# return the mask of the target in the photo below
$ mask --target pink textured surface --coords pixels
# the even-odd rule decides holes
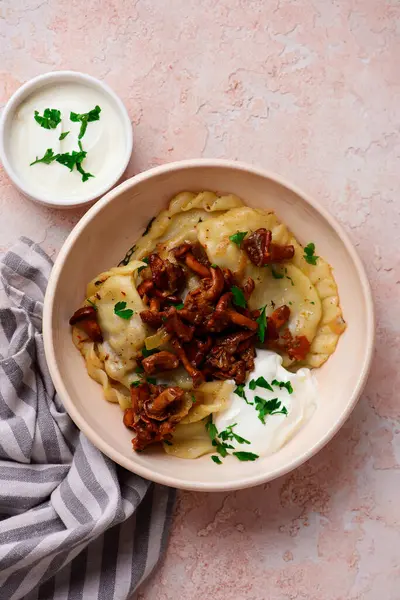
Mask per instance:
[[[319,199],[343,223],[364,259],[376,299],[378,334],[373,371],[359,405],[339,435],[315,458],[293,473],[262,488],[217,495],[180,493],[168,551],[162,566],[138,595],[141,600],[215,599],[220,600],[306,599],[311,600],[398,600],[400,596],[400,515],[397,496],[400,485],[399,376],[400,352],[399,309],[400,283],[399,224],[400,122],[400,6],[396,0],[273,0],[169,0],[94,0],[63,2],[59,0],[3,0],[0,10],[0,104],[25,80],[47,71],[66,68],[85,71],[108,82],[126,103],[133,123],[135,148],[128,175],[167,161],[197,156],[237,158],[278,171]],[[42,208],[21,197],[0,170],[0,252],[8,248],[20,234],[31,236],[54,256],[83,211],[66,212]]]

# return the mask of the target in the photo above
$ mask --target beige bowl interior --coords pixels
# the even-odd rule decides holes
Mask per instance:
[[[46,355],[54,382],[68,412],[79,427],[99,449],[126,468],[152,480],[181,488],[210,491],[236,489],[263,483],[287,472],[303,462],[322,447],[342,425],[357,401],[369,369],[374,335],[373,311],[369,287],[362,265],[354,249],[336,222],[316,203],[273,176],[248,166],[226,161],[196,160],[170,164],[149,171],[127,181],[109,193],[87,213],[74,229],[60,252],[51,276],[45,302],[44,329]],[[160,211],[175,194],[183,190],[229,192],[237,194],[250,206],[273,209],[302,243],[315,242],[318,253],[331,263],[338,286],[344,315],[348,326],[338,345],[336,352],[322,368],[315,371],[319,383],[320,401],[316,412],[308,424],[279,452],[251,463],[242,463],[233,458],[225,459],[223,466],[215,465],[207,455],[194,461],[174,458],[155,448],[145,453],[137,454],[131,451],[131,433],[123,426],[121,408],[104,400],[101,387],[88,377],[82,357],[72,343],[68,321],[70,316],[82,302],[87,282],[100,272],[118,263],[142,232],[149,219]]]

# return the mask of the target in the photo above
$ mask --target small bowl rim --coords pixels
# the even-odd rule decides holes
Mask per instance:
[[[110,191],[120,179],[128,166],[132,154],[133,144],[133,135],[131,121],[127,110],[121,99],[108,84],[91,75],[82,72],[70,70],[60,70],[43,74],[29,80],[20,86],[8,100],[3,110],[0,121],[0,159],[7,174],[17,189],[30,199],[45,206],[61,208],[72,208],[84,206],[93,202]],[[74,81],[99,88],[114,101],[119,112],[126,137],[126,155],[121,163],[121,167],[107,184],[94,193],[90,194],[83,199],[75,200],[53,200],[31,191],[25,183],[17,174],[6,150],[5,137],[5,128],[10,116],[27,97],[41,87],[53,82]]]
[[[43,321],[43,335],[45,352],[51,376],[55,386],[69,415],[78,427],[97,448],[119,465],[151,481],[180,489],[209,492],[232,491],[257,486],[273,480],[294,470],[308,460],[323,448],[341,428],[352,412],[362,392],[368,377],[373,355],[375,336],[375,314],[371,287],[364,266],[358,253],[347,234],[337,220],[321,205],[298,187],[290,183],[282,176],[268,170],[237,161],[222,159],[210,159],[202,158],[177,161],[152,168],[125,181],[110,191],[85,214],[68,236],[58,255],[50,276],[44,302]],[[344,245],[353,262],[360,280],[366,305],[367,319],[366,323],[367,335],[367,344],[357,383],[350,396],[347,406],[338,419],[325,433],[318,442],[300,455],[295,457],[283,467],[278,467],[266,474],[242,478],[240,482],[183,482],[172,475],[161,475],[144,466],[134,464],[101,438],[86,422],[74,405],[62,380],[56,361],[52,339],[51,323],[52,319],[54,294],[62,268],[71,246],[82,233],[88,223],[116,197],[127,190],[155,176],[182,169],[189,169],[195,167],[220,167],[248,172],[276,182],[298,195],[324,218],[334,230]]]

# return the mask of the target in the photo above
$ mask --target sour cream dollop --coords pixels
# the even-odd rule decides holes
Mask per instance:
[[[255,360],[255,367],[243,389],[247,401],[235,393],[231,394],[229,406],[223,411],[214,415],[213,421],[219,433],[234,424],[233,431],[238,435],[249,441],[251,444],[241,444],[235,439],[228,441],[236,450],[252,452],[260,456],[264,456],[275,452],[291,439],[294,435],[309,419],[315,410],[318,397],[317,382],[309,369],[303,368],[294,373],[287,371],[282,365],[282,358],[274,352],[265,350],[257,350],[257,356]],[[274,414],[265,416],[265,425],[259,418],[259,413],[256,408],[256,396],[268,401],[277,398],[281,403],[280,409],[286,408],[287,414]],[[254,390],[250,389],[250,382],[259,378],[263,377],[271,386],[273,391],[257,386]],[[293,390],[290,394],[287,388],[272,384],[274,380],[278,382],[290,382]]]
[[[62,83],[44,86],[26,98],[17,109],[11,122],[9,147],[12,166],[29,192],[50,200],[79,200],[95,194],[106,186],[121,169],[121,165],[126,158],[127,140],[122,119],[116,104],[100,89],[79,83]],[[80,151],[79,140],[87,156],[81,164],[85,171],[95,175],[83,183],[81,174],[74,168],[72,172],[65,166],[54,161],[49,164],[40,163],[30,166],[35,159],[43,157],[49,148],[55,155]],[[71,121],[69,113],[85,114],[94,109],[97,104],[101,109],[99,120],[88,122],[87,128],[81,140],[78,139],[81,123]],[[35,110],[42,116],[46,108],[55,109],[61,111],[61,122],[53,129],[45,129],[35,119]],[[61,141],[60,135],[69,132]]]

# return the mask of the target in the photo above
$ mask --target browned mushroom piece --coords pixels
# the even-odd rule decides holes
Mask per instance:
[[[189,408],[188,403],[184,401],[184,390],[178,387],[171,387],[150,384],[142,381],[139,385],[131,388],[132,407],[125,410],[123,421],[125,425],[134,431],[135,436],[132,440],[133,449],[138,451],[142,450],[150,444],[172,438],[171,434],[174,430],[176,425],[188,412]]]
[[[284,341],[284,349],[287,351],[289,358],[299,361],[305,360],[306,357],[310,349],[310,343],[306,336],[293,336],[288,329],[282,337]]]
[[[154,288],[154,284],[152,280],[148,279],[142,281],[140,285],[137,287],[137,291],[141,298],[142,298],[146,295],[150,295],[149,294]]]
[[[175,334],[181,342],[190,342],[193,337],[195,328],[194,326],[185,324],[179,317],[177,311],[175,307],[171,307],[165,314],[164,321],[164,326],[167,332],[171,334]]]
[[[255,287],[255,283],[253,279],[249,276],[248,278],[243,286],[243,290],[246,301],[248,302],[252,293],[253,292]]]
[[[158,254],[154,253],[149,256],[149,264],[152,274],[152,280],[156,288],[160,290],[167,290],[170,294],[181,289],[185,282],[185,276],[184,272],[180,266],[171,262],[168,260],[163,260]]]
[[[283,246],[272,243],[272,235],[271,231],[264,228],[259,228],[248,236],[243,242],[243,247],[253,264],[259,267],[269,264],[288,260],[294,256],[294,246],[291,245]]]
[[[266,336],[268,340],[275,340],[279,338],[279,329],[289,320],[290,314],[290,309],[287,305],[283,305],[275,309],[271,315],[267,319],[267,336]]]
[[[177,338],[172,338],[171,343],[180,361],[185,369],[192,378],[194,387],[198,387],[202,383],[204,382],[204,376],[201,371],[192,365],[186,354],[184,349],[181,344]]]
[[[187,252],[185,256],[185,261],[187,266],[201,278],[210,278],[210,269],[206,266],[199,262],[191,252]]]
[[[213,343],[211,336],[207,336],[206,340],[198,339],[193,339],[191,343],[185,346],[185,351],[188,359],[194,367],[199,368],[206,358],[208,354],[212,347]]]
[[[202,282],[204,291],[203,292],[203,297],[206,302],[212,303],[218,300],[222,293],[224,288],[225,282],[224,276],[222,270],[218,266],[210,268],[211,277],[210,281],[203,280]]]
[[[174,422],[179,419],[181,410],[179,404],[183,398],[184,394],[184,390],[179,387],[167,387],[156,396],[151,398],[145,405],[145,411],[148,417],[158,421],[162,421],[168,418]]]
[[[94,307],[90,306],[84,306],[77,310],[71,318],[70,317],[69,324],[72,326],[76,326],[83,330],[88,336],[92,341],[100,343],[103,341],[103,338],[100,327],[97,321],[97,311]]]
[[[227,309],[226,314],[231,322],[236,325],[246,328],[252,331],[256,331],[258,329],[258,325],[255,321],[248,317],[232,309]]]
[[[152,328],[157,329],[162,326],[162,322],[163,314],[165,313],[148,310],[144,310],[139,313],[141,320]]]
[[[141,363],[143,368],[145,372],[149,375],[159,372],[167,371],[175,369],[179,366],[179,360],[176,355],[170,352],[166,351],[161,351],[147,357],[143,359]]]

